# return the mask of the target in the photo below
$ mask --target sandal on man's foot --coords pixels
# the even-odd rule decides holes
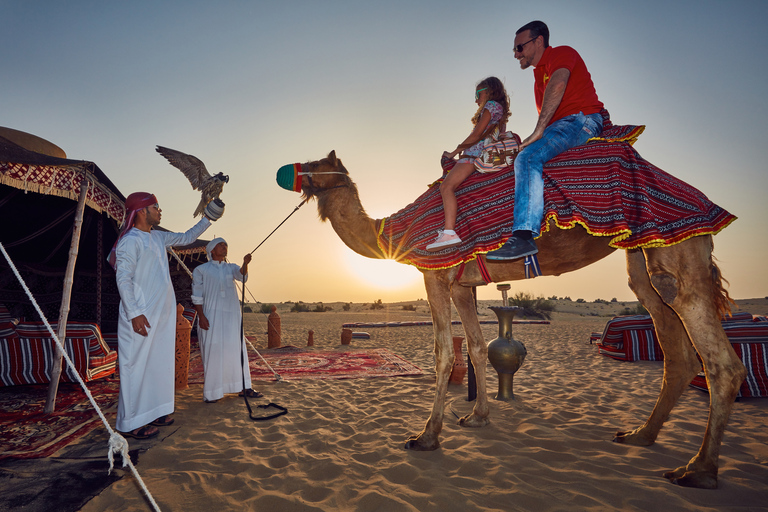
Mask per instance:
[[[174,423],[175,419],[170,416],[172,415],[167,415],[160,417],[149,424],[151,425],[161,427],[169,426]]]
[[[134,431],[124,432],[120,432],[121,435],[126,438],[143,439],[148,439],[156,436],[160,433],[158,429],[154,429],[148,425],[143,427],[139,428]]]
[[[264,397],[262,393],[252,389],[249,389],[245,391],[245,395],[249,398],[259,398]],[[239,398],[243,396],[243,392],[242,391],[238,394]]]
[[[218,402],[218,399],[210,400],[204,399],[204,402],[207,403],[214,403]]]

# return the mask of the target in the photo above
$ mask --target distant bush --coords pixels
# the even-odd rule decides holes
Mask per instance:
[[[251,306],[247,305],[244,305],[243,308],[243,312],[246,313],[252,313],[252,309]]]
[[[570,301],[572,300],[569,296],[565,296],[561,299],[566,301]]]
[[[611,304],[607,301],[603,299],[598,298],[593,302],[597,304],[603,304],[607,305]]]
[[[623,311],[619,314],[624,315],[649,315],[647,310],[642,304],[638,304],[637,306],[633,308],[625,307]]]
[[[382,302],[382,299],[378,299],[378,300],[371,304],[370,309],[373,310],[377,310],[385,308]]]
[[[327,307],[321,302],[316,305],[316,307],[311,311],[316,312],[321,312],[332,311],[332,307]]]
[[[308,312],[309,310],[308,306],[302,302],[300,300],[299,302],[295,302],[290,311],[293,312]]]
[[[271,313],[272,307],[275,305],[271,304],[261,304],[259,312],[263,314],[267,314]]]
[[[586,303],[585,299],[581,298],[578,298],[576,301],[576,303]]]
[[[532,294],[525,292],[518,292],[507,300],[510,306],[516,306],[522,308],[522,312],[517,314],[523,317],[527,317],[549,319],[551,318],[551,313],[555,310],[555,306],[551,301],[546,299],[542,296],[535,298]]]
[[[613,298],[612,298],[610,302],[612,303],[616,303],[617,302],[617,298],[615,297]]]
[[[342,307],[343,310],[346,311],[350,311],[351,307],[351,303],[345,303]]]
[[[402,305],[402,310],[407,311],[416,311],[416,307],[412,304]]]

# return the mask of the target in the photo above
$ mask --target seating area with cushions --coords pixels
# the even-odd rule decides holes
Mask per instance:
[[[655,335],[655,330],[650,316],[646,315],[616,316],[607,323],[603,333],[593,333],[590,340],[597,343],[599,353],[612,358],[624,361],[635,361],[639,360],[658,361],[663,360],[663,353]]]
[[[29,384],[44,384],[50,382],[56,343],[43,322],[28,322],[22,321],[15,325],[11,322],[0,323],[0,386],[7,386]],[[109,348],[96,324],[68,322],[64,344],[66,352],[83,380],[87,382],[114,374],[116,369],[117,353]],[[70,368],[63,362],[61,381],[72,382],[76,380]],[[57,324],[51,324],[55,333],[58,329]]]
[[[739,396],[748,397],[768,397],[768,318],[761,316],[754,316],[747,312],[739,312],[724,318],[722,322],[723,328],[736,353],[741,359],[747,369],[748,375],[740,390]],[[663,353],[657,339],[655,330],[650,317],[645,315],[615,317],[608,322],[603,332],[591,333],[590,342],[596,343],[600,354],[622,361],[663,361]],[[698,389],[707,390],[706,380],[702,371],[691,384]]]
[[[617,316],[608,322],[603,332],[592,333],[589,341],[597,343],[599,353],[612,358],[624,361],[662,361],[664,357],[656,336],[655,328],[649,315]],[[768,323],[762,324],[759,320],[765,317],[755,317],[747,312],[738,312],[724,318],[722,322],[727,335],[731,336],[730,332],[737,332],[738,328],[730,328],[727,326],[740,325],[757,325],[751,332],[764,331],[768,337]]]
[[[755,317],[755,321],[751,322],[730,323],[722,325],[736,353],[740,358],[747,369],[747,376],[740,389],[738,397],[768,397],[768,323],[764,317]],[[700,372],[698,376],[692,381],[691,386],[704,391],[708,390],[704,372]]]

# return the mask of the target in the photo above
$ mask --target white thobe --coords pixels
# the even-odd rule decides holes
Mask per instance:
[[[251,380],[247,352],[241,330],[241,310],[234,280],[243,282],[248,279],[242,275],[238,265],[214,260],[196,267],[193,273],[192,303],[196,305],[202,305],[204,315],[209,320],[209,329],[205,330],[198,325],[198,336],[204,369],[204,379],[203,396],[205,400],[218,400],[228,393],[235,393],[251,387]]]
[[[193,242],[210,226],[210,220],[204,218],[185,233],[174,233],[155,230],[147,232],[134,228],[130,229],[119,242],[116,249],[116,278],[121,300],[119,309],[118,332],[118,353],[120,388],[116,426],[117,430],[127,432],[143,426],[174,411],[175,377],[175,352],[176,300],[171,281],[166,247],[187,245]],[[131,320],[144,314],[150,326],[146,337],[134,332]]]

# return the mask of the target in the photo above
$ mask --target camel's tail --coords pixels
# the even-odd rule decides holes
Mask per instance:
[[[713,287],[712,294],[719,317],[723,319],[726,315],[731,315],[732,311],[731,304],[735,305],[735,301],[731,297],[724,285],[729,285],[728,281],[722,277],[722,273],[717,264],[713,255],[711,253],[710,257],[711,269],[711,274]]]

